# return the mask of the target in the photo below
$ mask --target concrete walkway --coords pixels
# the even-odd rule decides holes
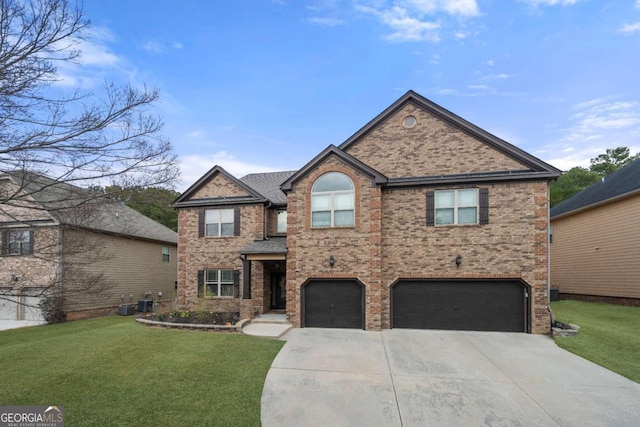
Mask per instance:
[[[288,341],[274,361],[266,379],[262,397],[262,426],[277,426],[600,426],[640,426],[640,385],[557,347],[550,337],[525,334],[403,330],[397,329],[380,332],[310,328],[290,330],[283,338]]]

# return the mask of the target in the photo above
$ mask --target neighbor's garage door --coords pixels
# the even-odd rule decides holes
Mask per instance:
[[[526,285],[518,281],[462,280],[438,280],[436,281],[399,281],[392,287],[392,328],[399,328],[490,331],[528,332],[528,293]]]
[[[364,286],[355,280],[313,280],[308,282],[302,287],[303,303],[303,327],[344,328],[364,328]]]

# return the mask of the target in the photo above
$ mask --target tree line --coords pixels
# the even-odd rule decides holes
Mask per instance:
[[[550,203],[552,207],[558,204],[609,175],[619,169],[640,158],[640,153],[631,156],[629,147],[616,147],[618,148],[608,149],[603,153],[591,159],[589,168],[579,167],[573,167],[558,178],[550,187]]]

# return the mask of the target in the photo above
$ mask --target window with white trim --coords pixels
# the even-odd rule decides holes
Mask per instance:
[[[221,269],[215,269],[213,270],[205,270],[204,275],[204,297],[234,297],[234,285],[233,270]]]
[[[287,229],[287,211],[285,210],[278,210],[277,213],[277,227],[276,232],[279,233],[286,233]]]
[[[451,190],[435,191],[435,225],[468,224],[478,224],[478,189],[458,189],[456,190]]]
[[[347,175],[337,172],[330,172],[323,175],[317,179],[312,188],[311,201],[311,227],[347,227],[354,226],[355,218],[355,188],[352,181]]]
[[[205,236],[211,237],[234,236],[234,209],[212,209],[210,210],[206,210],[205,217]]]

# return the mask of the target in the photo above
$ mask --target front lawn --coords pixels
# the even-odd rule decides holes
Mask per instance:
[[[100,426],[113,425],[155,426],[162,425],[208,425],[241,426],[260,425],[260,401],[264,380],[271,364],[284,342],[235,334],[157,329],[137,324],[132,317],[114,317],[102,318],[0,332],[0,405],[64,405],[66,425]]]
[[[579,325],[581,329],[578,336],[573,337],[556,337],[555,341],[561,347],[569,351],[640,383],[640,307],[629,307],[607,304],[567,300],[552,303],[552,308],[557,320],[567,323],[573,323]]]

